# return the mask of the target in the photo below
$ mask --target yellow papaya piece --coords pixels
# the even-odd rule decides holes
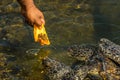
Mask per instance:
[[[43,23],[41,27],[34,25],[34,38],[35,42],[40,42],[41,45],[50,45],[50,42],[47,35],[44,25],[43,26]]]

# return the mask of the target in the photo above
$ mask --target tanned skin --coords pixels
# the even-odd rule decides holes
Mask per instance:
[[[36,7],[33,0],[17,0],[18,2],[21,6],[21,11],[27,22],[29,24],[33,26],[34,24],[38,26],[42,25],[40,24],[45,24],[44,16],[42,12]]]

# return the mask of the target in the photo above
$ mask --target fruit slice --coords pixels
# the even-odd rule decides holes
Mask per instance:
[[[50,45],[50,42],[47,35],[44,25],[43,26],[43,23],[41,27],[34,25],[34,38],[35,42],[40,42],[41,45]]]

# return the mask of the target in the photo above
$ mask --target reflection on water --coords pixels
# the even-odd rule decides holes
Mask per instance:
[[[51,57],[68,65],[72,65],[70,64],[75,60],[67,56],[67,48],[69,45],[85,43],[97,43],[100,38],[105,37],[113,41],[118,44],[120,44],[120,22],[119,17],[120,11],[118,11],[120,8],[119,3],[120,5],[120,1],[106,0],[42,0],[35,0],[35,4],[42,10],[45,16],[46,21],[46,25],[45,26],[49,37],[51,42],[51,46],[45,46],[43,47],[38,44],[40,43],[35,43],[33,39],[33,29],[24,23],[22,19],[23,19],[19,13],[20,7],[14,0],[10,0],[7,2],[3,0],[2,0],[0,4],[0,34],[0,41],[5,40],[10,43],[10,47],[9,45],[9,44],[0,43],[0,49],[1,53],[6,49],[4,48],[12,49],[11,47],[15,47],[15,51],[14,49],[13,52],[4,53],[7,54],[14,55],[17,59],[14,61],[9,63],[8,67],[14,68],[13,71],[16,70],[16,66],[18,70],[22,70],[17,72],[19,74],[17,75],[13,74],[13,79],[22,78],[22,80],[43,80],[44,73],[43,70],[41,60],[42,59],[47,56]],[[1,46],[4,44],[5,48]]]

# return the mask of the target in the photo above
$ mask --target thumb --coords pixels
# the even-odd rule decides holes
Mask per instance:
[[[45,21],[42,17],[41,22],[44,26],[45,25]]]
[[[41,26],[42,24],[45,25],[45,20],[43,19],[37,19],[37,21],[36,19],[34,24],[38,26]]]

